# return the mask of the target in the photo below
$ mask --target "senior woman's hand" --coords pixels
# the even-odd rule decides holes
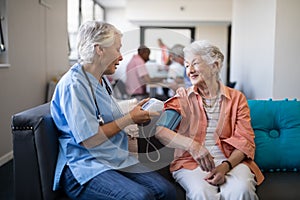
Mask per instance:
[[[204,179],[209,183],[213,185],[217,185],[215,186],[222,185],[224,182],[225,184],[225,175],[228,171],[227,166],[225,166],[222,164],[220,165],[219,165],[208,174]]]
[[[215,167],[214,161],[213,158],[209,152],[204,146],[199,143],[195,141],[193,141],[189,149],[189,151],[193,158],[197,161],[199,165],[202,170],[207,172],[212,171]]]

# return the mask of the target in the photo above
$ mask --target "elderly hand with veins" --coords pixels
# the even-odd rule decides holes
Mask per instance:
[[[215,167],[215,166],[213,158],[209,152],[204,146],[199,143],[195,141],[193,141],[189,149],[189,151],[192,156],[199,165],[202,170],[208,172],[212,171]]]
[[[193,141],[193,142],[189,150],[189,151],[192,156],[198,163],[200,167],[203,171],[209,172],[209,173],[205,178],[206,181],[211,184],[216,186],[219,185],[223,184],[225,181],[225,174],[229,171],[228,166],[220,164],[216,168],[214,162],[213,158],[214,159],[206,148],[202,145],[201,145],[197,142]]]

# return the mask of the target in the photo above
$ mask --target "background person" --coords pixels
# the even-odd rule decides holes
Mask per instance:
[[[251,199],[255,200],[258,199],[255,190],[255,186],[263,181],[264,177],[258,167],[253,160],[255,151],[254,134],[250,120],[250,112],[246,98],[240,91],[229,88],[222,84],[219,77],[224,58],[222,52],[215,46],[206,41],[195,41],[184,49],[186,72],[193,86],[187,89],[179,88],[175,96],[166,102],[164,114],[177,112],[172,116],[181,115],[181,121],[175,132],[168,128],[165,121],[158,121],[156,136],[163,144],[175,148],[174,160],[169,167],[175,179],[186,191],[187,198],[192,200],[209,199],[246,200]]]
[[[158,38],[157,40],[159,48],[161,49],[161,64],[165,66],[166,68],[166,70],[168,70],[168,66],[170,63],[169,53],[169,49],[166,44],[165,45],[161,38]]]
[[[143,45],[142,45],[138,48],[136,56],[134,55],[127,65],[126,72],[126,83],[125,81],[126,89],[127,93],[132,97],[134,97],[140,100],[141,99],[149,97],[149,94],[147,93],[147,89],[146,85],[151,82],[157,82],[162,80],[162,78],[151,78],[147,69],[146,65],[145,65],[147,61],[149,61],[150,50],[147,46]]]
[[[112,25],[104,22],[94,21],[87,21],[79,27],[77,47],[82,63],[75,63],[58,83],[51,102],[51,114],[56,125],[61,132],[59,139],[59,151],[54,180],[54,190],[61,187],[71,199],[139,199],[174,199],[175,192],[169,182],[156,173],[151,172],[139,163],[136,157],[129,153],[127,134],[122,130],[130,124],[148,122],[151,116],[158,114],[142,110],[141,106],[148,100],[143,100],[126,115],[122,113],[117,104],[111,96],[110,83],[104,76],[113,74],[122,58],[120,51],[121,45],[121,33]]]
[[[164,90],[165,94],[169,97],[174,95],[174,91],[176,91],[179,87],[181,85],[185,83],[184,80],[185,73],[184,60],[184,54],[183,50],[184,46],[180,44],[175,44],[170,50],[169,54],[170,56],[171,63],[169,66],[169,68],[167,76],[167,82],[169,86],[170,87],[166,88],[168,90]]]
[[[150,77],[147,69],[145,63],[149,60],[150,50],[149,48],[143,45],[142,45],[138,48],[136,56],[135,54],[127,65],[126,70],[126,82],[125,82],[127,93],[133,97],[138,97],[136,98],[141,99],[149,96],[149,95],[146,90],[146,83],[150,83]]]

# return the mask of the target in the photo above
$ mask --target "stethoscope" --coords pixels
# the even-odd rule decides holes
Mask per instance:
[[[89,84],[89,86],[91,90],[94,102],[96,106],[97,111],[96,116],[97,116],[97,120],[100,126],[104,124],[104,121],[100,113],[100,109],[99,109],[95,95],[90,79],[89,79],[87,74],[86,71],[85,71],[83,66],[82,65],[82,70]],[[107,83],[106,79],[102,77],[102,81],[104,82],[106,89],[109,95],[113,94],[111,89]]]

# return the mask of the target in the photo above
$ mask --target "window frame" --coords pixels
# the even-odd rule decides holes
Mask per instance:
[[[88,9],[87,13],[91,12],[88,10],[92,7],[92,18],[88,19],[84,19],[83,13],[86,11],[82,10],[86,8],[83,5],[89,0],[77,0],[78,2],[78,7],[76,11],[74,11],[78,13],[76,17],[69,17],[68,15],[68,43],[69,49],[68,58],[71,65],[75,63],[79,60],[79,56],[76,47],[76,37],[78,33],[78,30],[81,24],[86,20],[95,20],[97,16],[101,16],[101,20],[105,21],[106,17],[106,10],[104,6],[103,6],[98,2],[94,0],[90,0],[88,1],[92,1],[92,6],[86,9]],[[76,21],[72,23],[77,25],[74,26],[78,25],[75,28],[70,26],[70,20],[76,20]],[[74,5],[74,0],[69,0],[68,2],[68,6]],[[99,6],[100,10],[98,11],[102,11],[102,17],[101,14],[97,13],[96,6]],[[72,30],[72,31],[69,30],[73,29]]]

